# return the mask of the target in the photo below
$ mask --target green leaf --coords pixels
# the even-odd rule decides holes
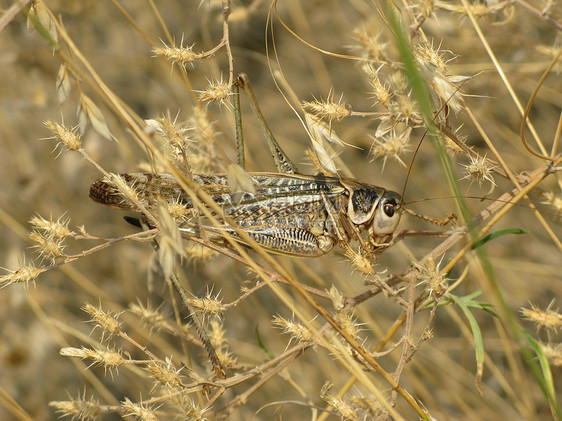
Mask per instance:
[[[556,399],[556,393],[551,370],[548,360],[543,349],[537,341],[525,330],[523,330],[523,336],[528,343],[538,359],[542,374],[542,381],[539,383],[542,389],[555,413],[559,416],[561,411]]]
[[[268,349],[263,342],[260,335],[258,326],[257,325],[255,329],[256,337],[258,345],[268,357],[268,360],[270,360],[274,358],[274,356]]]
[[[460,307],[468,321],[473,335],[475,346],[475,353],[477,365],[476,382],[476,386],[482,396],[481,386],[480,387],[484,364],[484,349],[482,333],[478,324],[474,316],[470,310],[471,307],[485,309],[485,307],[490,305],[485,303],[480,303],[473,301],[473,298],[481,294],[481,291],[477,291],[465,297],[458,297],[452,294],[446,294],[451,299]]]
[[[474,243],[471,248],[473,250],[496,238],[504,235],[513,234],[528,234],[529,231],[517,228],[505,228],[507,229],[502,229],[489,234],[485,236],[479,240]]]

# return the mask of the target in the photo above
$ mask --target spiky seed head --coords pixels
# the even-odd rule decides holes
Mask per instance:
[[[93,398],[88,400],[83,397],[66,401],[55,401],[49,402],[49,406],[53,407],[59,413],[63,416],[69,416],[73,419],[77,419],[82,421],[91,420],[95,420],[101,413],[102,409],[98,401],[94,400]]]
[[[62,239],[73,235],[72,231],[68,230],[68,225],[70,221],[70,218],[66,218],[63,216],[59,217],[56,221],[46,219],[38,215],[31,218],[30,223],[36,230],[41,231],[47,236],[58,239]]]
[[[472,181],[470,182],[477,181],[480,187],[484,181],[489,181],[492,185],[496,186],[492,173],[494,167],[486,157],[486,156],[481,157],[478,155],[470,158],[470,163],[464,166],[467,175],[461,179],[469,179]]]
[[[173,64],[178,64],[181,66],[185,67],[189,65],[193,65],[194,61],[198,60],[201,56],[197,54],[193,51],[193,45],[189,46],[182,46],[181,43],[179,47],[169,47],[165,43],[163,47],[154,47],[152,51],[157,56],[161,56]]]
[[[106,333],[110,337],[119,334],[121,330],[120,325],[118,318],[119,314],[112,314],[106,311],[103,311],[101,307],[96,307],[90,304],[86,304],[82,309],[92,317],[90,321],[96,323],[96,327],[102,328],[102,342]]]
[[[295,340],[301,344],[307,344],[314,343],[315,341],[313,333],[305,326],[299,323],[294,322],[279,316],[275,316],[272,321],[273,325],[277,326],[282,329],[283,329],[284,333],[291,335],[291,340]]]
[[[121,404],[126,415],[127,416],[132,416],[136,417],[140,421],[158,421],[158,417],[154,410],[149,406],[145,406],[142,402],[137,404],[132,402],[129,398],[125,398],[125,399]]]
[[[47,129],[53,133],[52,139],[57,141],[57,146],[61,146],[61,148],[66,149],[70,151],[79,151],[82,146],[78,126],[71,128],[69,128],[52,120],[48,120],[42,123]]]
[[[558,309],[551,309],[553,304],[551,303],[546,310],[542,310],[536,305],[531,305],[530,308],[525,308],[521,309],[521,313],[523,317],[532,322],[537,326],[537,332],[544,328],[545,330],[556,332],[562,325],[562,314],[559,313]]]
[[[34,282],[39,275],[47,270],[47,268],[38,268],[32,265],[28,265],[21,268],[17,270],[11,271],[4,275],[0,276],[0,288],[13,284],[20,283],[27,285],[32,282]]]

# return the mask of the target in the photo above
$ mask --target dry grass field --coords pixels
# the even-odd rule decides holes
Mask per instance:
[[[562,203],[560,174],[562,119],[562,7],[553,0],[457,1],[264,0],[104,0],[0,0],[0,267],[0,420],[99,419],[182,420],[540,420],[561,419],[562,359],[560,299],[562,295]],[[243,191],[248,178],[237,164],[233,83],[238,73],[247,73],[262,112],[280,144],[303,174],[336,175],[403,193],[404,208],[440,220],[455,212],[457,219],[442,227],[404,212],[397,231],[445,232],[447,237],[406,236],[375,257],[350,240],[318,259],[272,255],[255,243],[242,247],[200,235],[182,240],[178,231],[187,210],[176,203],[151,208],[157,227],[146,233],[122,219],[140,214],[103,207],[88,198],[89,185],[104,175],[139,172],[172,173],[205,210],[213,207],[185,173],[237,174]],[[239,94],[248,172],[278,172],[245,93]],[[121,184],[129,202],[138,203],[138,186]],[[180,283],[180,295],[170,280]]]

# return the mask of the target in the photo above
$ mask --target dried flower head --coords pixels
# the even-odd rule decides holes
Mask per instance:
[[[320,393],[321,398],[329,405],[333,407],[333,410],[337,412],[342,419],[349,421],[358,421],[360,420],[359,416],[353,407],[353,406],[341,399],[330,393],[330,391],[333,387],[333,384],[327,381],[323,386]]]
[[[353,32],[353,37],[359,43],[352,47],[359,52],[363,58],[377,62],[387,61],[386,55],[387,56],[386,50],[387,44],[380,41],[380,34],[372,35],[364,28],[356,28]]]
[[[222,304],[222,300],[219,299],[219,294],[213,297],[211,291],[208,291],[205,298],[193,298],[188,300],[188,302],[191,307],[207,316],[214,316],[221,317],[226,310],[226,306]]]
[[[190,146],[194,140],[189,137],[188,133],[192,128],[187,127],[186,123],[177,121],[177,115],[173,120],[168,116],[162,116],[157,118],[145,120],[145,124],[152,129],[165,141],[167,153],[174,162],[180,165],[185,165],[185,157]]]
[[[199,100],[203,102],[208,104],[212,102],[216,102],[223,106],[230,108],[229,98],[233,93],[231,92],[231,88],[222,78],[214,81],[209,81],[208,85],[206,90],[197,92]]]
[[[48,404],[63,416],[70,416],[73,420],[76,419],[84,421],[89,420],[94,420],[99,416],[102,411],[102,409],[98,401],[92,398],[88,400],[83,396],[67,401],[53,401]]]
[[[193,45],[189,46],[183,46],[183,38],[179,47],[174,47],[168,46],[164,43],[164,47],[154,47],[152,51],[156,56],[162,56],[173,64],[178,64],[181,66],[185,67],[190,64],[193,64],[193,62],[202,56],[193,52]]]
[[[29,237],[35,244],[32,248],[35,248],[38,255],[42,260],[47,260],[54,264],[58,259],[66,257],[64,253],[65,244],[64,243],[64,239],[55,238],[42,232],[35,230],[30,233]]]
[[[140,304],[132,304],[128,307],[133,313],[141,317],[142,321],[146,324],[152,328],[159,329],[164,328],[167,324],[167,319],[161,314],[158,311],[151,308],[150,305],[144,306]]]
[[[376,133],[375,136],[370,136],[373,141],[371,148],[370,153],[377,158],[383,158],[383,164],[382,171],[384,169],[386,162],[389,157],[394,159],[406,168],[406,165],[402,159],[401,156],[409,151],[409,145],[410,135],[412,128],[410,127],[398,134],[394,128],[387,133],[381,134]]]
[[[71,236],[75,234],[67,228],[70,221],[70,217],[60,216],[55,222],[51,219],[47,220],[42,217],[38,215],[31,218],[30,223],[36,231],[42,231],[46,236],[51,237],[57,239],[63,239]]]
[[[339,100],[335,101],[333,92],[330,92],[326,100],[323,101],[316,99],[310,102],[306,101],[302,104],[303,108],[307,111],[322,119],[328,120],[329,122],[338,121],[350,115],[350,110],[345,105],[343,101],[343,93]]]
[[[150,407],[145,406],[142,402],[137,404],[132,402],[129,398],[125,398],[125,400],[121,404],[125,413],[125,416],[133,416],[140,421],[158,421],[158,417],[155,411]]]
[[[484,181],[489,181],[492,185],[496,186],[494,179],[492,175],[492,171],[494,167],[489,160],[485,156],[481,157],[478,155],[470,158],[470,163],[464,166],[467,175],[461,179],[470,179],[471,183],[477,181],[480,187]]]
[[[200,407],[191,398],[189,394],[185,389],[181,388],[170,388],[171,401],[178,409],[181,414],[183,419],[191,421],[204,421],[208,419],[205,416],[207,410]]]
[[[92,365],[98,365],[110,369],[117,368],[127,362],[119,352],[107,351],[99,349],[89,349],[84,347],[80,348],[70,347],[65,347],[60,350],[60,355],[70,357],[74,357],[84,359],[88,359],[92,361]]]
[[[521,309],[521,313],[523,317],[537,325],[537,331],[539,331],[543,328],[549,331],[556,332],[562,325],[562,316],[557,309],[555,310],[550,308],[553,306],[553,301],[547,308],[546,310],[542,310],[537,306],[532,304],[530,308],[525,308]]]
[[[434,0],[418,0],[413,2],[411,7],[417,20],[423,21],[429,19],[433,18],[435,15],[435,4]]]
[[[26,285],[34,281],[39,275],[47,270],[47,268],[38,268],[29,264],[28,266],[24,266],[17,270],[11,271],[8,270],[7,274],[0,276],[0,288],[13,284],[22,283]]]
[[[372,88],[371,92],[376,100],[383,106],[388,109],[390,109],[392,104],[391,103],[392,96],[387,85],[382,83],[382,82],[376,73],[374,76],[370,78],[370,84]]]
[[[346,256],[349,258],[355,269],[359,270],[362,274],[367,275],[372,275],[374,272],[373,264],[369,258],[360,252],[355,251],[351,248],[346,248],[345,251]]]
[[[86,304],[82,309],[91,316],[90,321],[96,323],[96,327],[102,328],[102,342],[106,333],[110,337],[119,334],[121,330],[120,328],[120,324],[118,320],[119,314],[112,314],[109,312],[103,311],[101,307],[96,307],[90,304]]]
[[[434,300],[438,300],[447,290],[448,280],[445,273],[442,272],[439,267],[432,258],[429,258],[424,260],[423,264],[416,264],[419,274],[420,284],[425,284],[430,294]]]
[[[454,59],[454,57],[447,60],[444,55],[445,52],[435,48],[428,43],[418,45],[415,51],[417,60],[423,73],[432,87],[435,94],[455,112],[459,112],[463,104],[462,94],[459,89],[461,84],[471,78],[464,76],[448,74],[448,62]]]
[[[280,327],[287,334],[291,335],[291,342],[294,338],[299,344],[310,344],[315,342],[314,336],[310,329],[299,323],[294,322],[276,315],[273,319],[272,323],[276,326]]]
[[[47,129],[53,133],[53,137],[49,138],[57,141],[57,147],[60,146],[61,150],[66,149],[70,151],[78,151],[81,149],[82,145],[78,126],[70,128],[51,120],[48,120],[42,123]]]
[[[152,361],[147,364],[146,369],[155,380],[160,384],[169,388],[183,387],[183,384],[179,374],[181,370],[175,367],[170,358],[166,358],[165,364],[160,362]]]
[[[360,324],[354,316],[352,311],[348,310],[344,310],[336,312],[335,318],[344,331],[354,338],[358,337],[360,330]]]

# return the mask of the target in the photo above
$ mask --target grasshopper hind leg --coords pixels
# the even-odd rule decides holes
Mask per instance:
[[[300,257],[318,257],[324,255],[333,248],[334,244],[331,237],[317,236],[306,230],[292,227],[269,227],[265,228],[253,228],[247,229],[247,233],[260,245],[270,252],[285,255]]]
[[[255,226],[243,228],[244,230],[251,238],[268,252],[271,253],[296,257],[319,257],[329,252],[336,243],[330,236],[317,236],[306,230],[293,227],[273,227]],[[240,236],[235,229],[227,227],[220,229],[213,227],[206,226],[202,227],[209,236],[212,242],[217,242],[218,237],[222,237],[222,243],[226,242],[223,235],[226,233],[231,236],[238,242],[245,245],[248,245]],[[199,236],[200,232],[196,227],[183,227],[179,230],[185,237],[194,236]]]

